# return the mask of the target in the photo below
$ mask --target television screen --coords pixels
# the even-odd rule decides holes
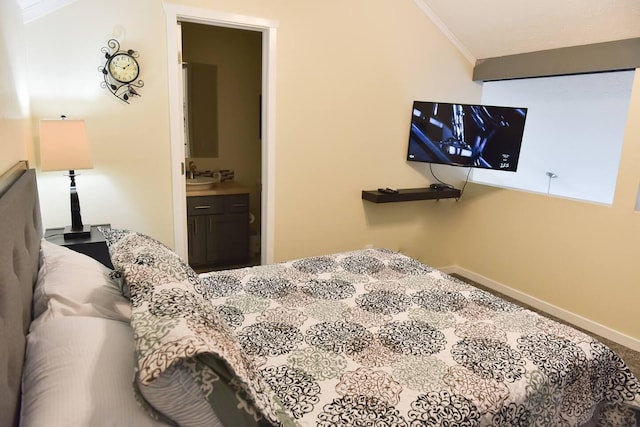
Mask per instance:
[[[411,124],[407,160],[413,161],[510,171],[516,172],[519,157],[527,110],[523,108],[413,101]]]

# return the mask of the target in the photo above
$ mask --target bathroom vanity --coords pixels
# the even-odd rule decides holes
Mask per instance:
[[[196,267],[229,265],[243,263],[248,261],[250,256],[249,241],[250,234],[249,221],[249,190],[235,181],[218,183],[209,189],[200,189],[194,190],[187,188],[188,257],[190,266]]]

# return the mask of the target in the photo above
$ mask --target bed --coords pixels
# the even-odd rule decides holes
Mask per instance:
[[[11,172],[11,185],[0,198],[0,254],[1,364],[0,425],[70,425],[367,426],[520,426],[639,425],[640,385],[621,358],[592,337],[503,300],[397,252],[386,249],[367,249],[307,258],[269,265],[197,274],[171,250],[153,238],[130,230],[104,229],[115,272],[85,256],[43,241],[34,170]]]

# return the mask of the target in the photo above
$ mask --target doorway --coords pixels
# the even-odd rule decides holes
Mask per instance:
[[[261,129],[261,55],[262,33],[257,31],[185,22],[178,22],[178,28],[182,50],[184,112],[186,163],[195,176],[212,176],[216,173],[221,173],[221,182],[216,185],[218,191],[225,194],[211,199],[200,199],[204,205],[217,199],[225,207],[231,193],[241,195],[243,215],[237,212],[238,208],[233,208],[237,218],[230,222],[231,215],[225,222],[226,226],[214,233],[210,231],[205,238],[201,227],[196,226],[196,218],[201,211],[188,211],[189,265],[197,265],[202,271],[261,264],[259,243],[261,231]],[[208,256],[204,244],[208,241],[206,247],[219,247],[220,253],[216,256]],[[215,223],[223,220],[219,214],[208,218],[216,218]]]
[[[174,251],[187,260],[188,254],[186,204],[186,191],[184,183],[185,163],[185,140],[183,124],[183,100],[181,86],[182,63],[179,58],[180,38],[176,29],[178,22],[186,22],[252,31],[261,32],[262,58],[261,97],[258,101],[261,113],[261,152],[260,231],[260,262],[264,264],[273,262],[274,201],[275,137],[275,83],[276,31],[277,23],[270,20],[164,3],[166,17],[167,35],[167,56],[169,60],[168,75],[171,139],[171,159],[174,223]]]

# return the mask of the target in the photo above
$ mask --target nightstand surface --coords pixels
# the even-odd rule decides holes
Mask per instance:
[[[58,245],[67,247],[77,252],[82,253],[100,262],[109,268],[113,269],[110,256],[104,235],[98,231],[97,227],[111,228],[109,224],[91,225],[91,233],[90,237],[71,239],[63,239],[64,227],[47,229],[44,236],[47,241]]]

